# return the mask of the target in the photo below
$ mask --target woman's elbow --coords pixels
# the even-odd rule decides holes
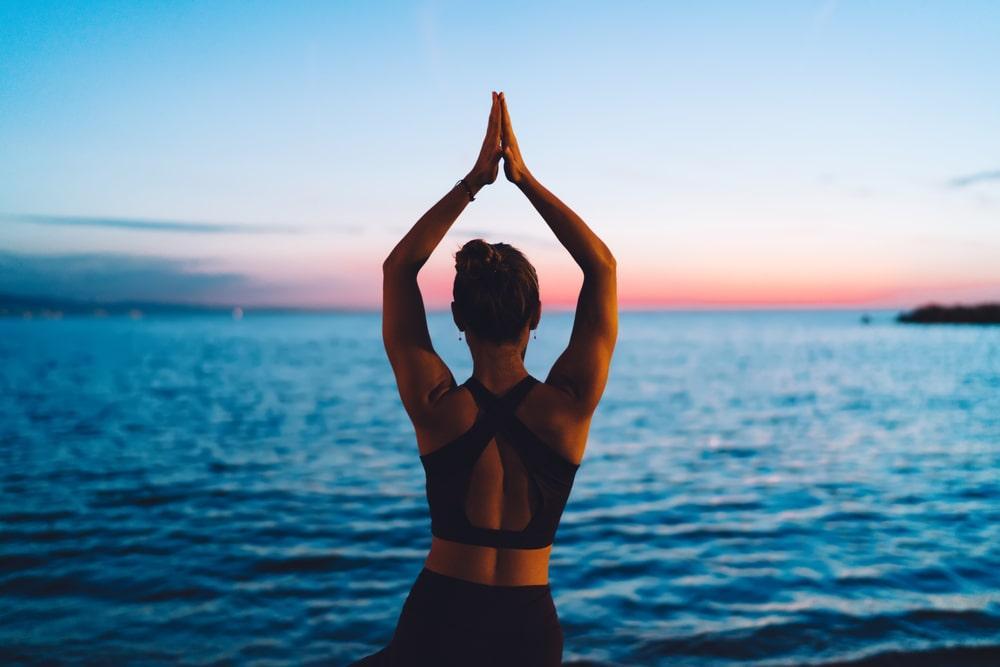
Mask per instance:
[[[412,264],[399,254],[392,251],[384,260],[382,266],[384,273],[389,272],[395,272],[406,268]]]
[[[595,269],[607,272],[616,272],[616,259],[609,249],[605,246],[597,255],[594,261]]]

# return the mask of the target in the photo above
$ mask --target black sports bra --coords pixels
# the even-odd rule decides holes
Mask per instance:
[[[552,544],[579,465],[564,458],[540,439],[514,415],[515,409],[531,388],[540,381],[529,374],[501,396],[494,395],[472,376],[462,385],[469,389],[479,409],[475,423],[462,435],[428,454],[420,457],[426,476],[426,489],[431,518],[432,535],[455,542],[492,547],[529,549],[546,547]],[[523,467],[530,494],[535,500],[530,519],[522,530],[498,529],[476,526],[468,518],[465,507],[475,465],[494,437],[516,453]]]

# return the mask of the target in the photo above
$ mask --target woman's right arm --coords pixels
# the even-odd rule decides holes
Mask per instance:
[[[617,296],[616,261],[610,250],[576,213],[531,175],[525,166],[510,122],[505,97],[501,92],[502,128],[502,143],[505,175],[523,192],[582,270],[584,278],[579,296],[569,345],[556,361],[545,383],[563,388],[572,396],[582,415],[590,415],[596,407],[605,389],[610,363],[617,337]]]

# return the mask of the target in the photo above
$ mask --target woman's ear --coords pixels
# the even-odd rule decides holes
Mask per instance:
[[[465,327],[460,316],[455,302],[453,300],[450,305],[454,321],[459,331],[464,331]]]
[[[529,329],[533,330],[536,329],[539,323],[541,314],[541,302],[539,301],[537,306],[532,316],[530,323]]]

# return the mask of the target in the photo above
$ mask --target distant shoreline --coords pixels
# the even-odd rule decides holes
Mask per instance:
[[[141,319],[147,316],[213,315],[241,319],[246,315],[312,315],[381,313],[380,307],[366,307],[251,305],[179,303],[144,301],[121,301],[109,302],[76,300],[53,297],[0,294],[0,319],[38,319],[57,320],[66,317],[81,318],[122,318]],[[870,314],[879,313],[883,317],[896,313],[895,321],[908,324],[1000,324],[1000,302],[982,304],[945,306],[931,303],[902,313],[896,308],[885,307],[843,306],[820,307],[812,305],[794,306],[737,306],[713,305],[680,307],[665,305],[661,307],[624,305],[618,308],[621,314],[669,312],[690,313],[729,312],[734,313],[793,312],[839,312],[862,313],[862,323],[871,323]],[[546,309],[552,313],[563,312],[572,313],[574,308],[560,305]],[[426,307],[427,313],[448,312],[447,308]]]
[[[210,315],[229,316],[239,320],[250,310],[255,314],[321,314],[333,312],[378,312],[372,309],[328,308],[312,308],[285,306],[250,306],[246,307],[231,305],[152,302],[140,301],[92,302],[43,297],[28,297],[8,295],[0,295],[0,318],[43,319],[61,319],[65,317],[89,317],[93,318],[122,317],[140,319],[148,315]]]
[[[969,305],[954,305],[948,306],[936,304],[928,304],[897,315],[897,322],[913,324],[1000,324],[1000,303],[982,303]]]
[[[51,297],[35,297],[0,294],[0,318],[37,319],[57,320],[66,317],[90,317],[94,318],[117,317],[129,317],[133,319],[140,319],[148,315],[217,315],[241,319],[245,313],[251,312],[255,315],[320,315],[328,313],[359,313],[378,312],[378,309],[356,308],[314,308],[290,306],[246,306],[222,304],[175,303],[152,301],[81,301]]]

